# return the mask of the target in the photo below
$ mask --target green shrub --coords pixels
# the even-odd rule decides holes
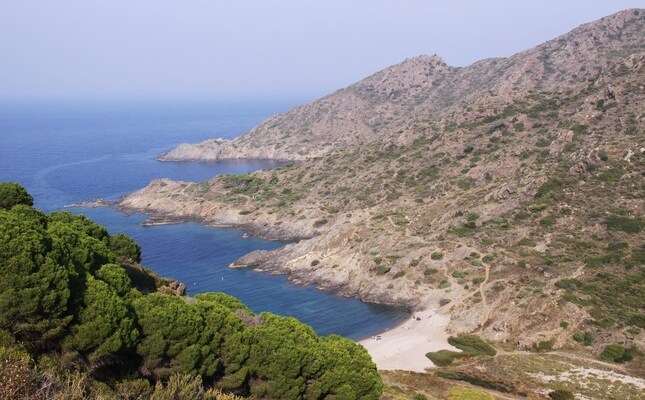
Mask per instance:
[[[473,179],[469,177],[465,177],[467,178],[462,178],[456,181],[457,186],[463,190],[467,190],[467,189],[471,188],[474,183],[474,179]]]
[[[588,332],[577,332],[573,335],[573,339],[577,342],[581,343],[587,346],[591,345],[595,339],[596,339],[597,335],[595,332],[591,332],[587,331]]]
[[[473,222],[479,219],[480,215],[479,214],[475,212],[472,212],[467,214],[467,221],[472,222]]]
[[[126,259],[137,263],[141,262],[141,249],[139,245],[132,239],[126,235],[122,233],[118,233],[110,237],[109,242],[109,249],[118,257],[122,257]]]
[[[535,195],[535,198],[543,198],[549,193],[559,189],[563,186],[563,182],[557,178],[551,178],[542,185],[538,189]]]
[[[486,277],[477,277],[471,280],[474,285],[479,285],[484,282],[485,278]]]
[[[439,289],[443,289],[447,288],[451,286],[450,282],[444,279],[439,282]]]
[[[487,263],[489,263],[493,261],[494,259],[494,255],[490,254],[483,256],[482,258],[482,262]]]
[[[598,157],[603,161],[608,161],[609,157],[606,151],[602,150],[598,152]]]
[[[87,250],[79,238],[72,249],[67,243],[64,253],[60,251],[59,240],[50,236],[46,228],[47,222],[44,215],[35,211],[29,213],[26,205],[18,205],[9,210],[0,209],[0,276],[0,329],[4,329],[13,334],[17,340],[24,342],[28,347],[39,347],[53,343],[62,336],[73,317],[68,307],[70,300],[70,273],[77,273],[73,267],[75,259],[74,255]],[[78,238],[77,231],[71,230],[70,236]]]
[[[479,337],[474,335],[462,335],[457,337],[451,336],[448,340],[449,344],[461,350],[470,355],[476,356],[483,355],[488,355],[492,356],[496,355],[496,350],[488,343]]]
[[[220,177],[225,183],[225,188],[230,189],[232,193],[238,194],[251,195],[255,194],[262,188],[265,183],[263,179],[253,174],[245,174],[239,175],[227,174]]]
[[[12,182],[5,182],[0,184],[0,209],[10,209],[14,206],[19,204],[29,206],[33,206],[33,197],[28,193],[24,187],[16,183]]]
[[[567,390],[563,389],[557,389],[557,390],[550,392],[549,395],[550,399],[555,400],[575,400],[575,397],[573,393]]]
[[[622,363],[630,361],[633,359],[631,352],[622,345],[614,343],[616,344],[610,344],[606,346],[600,355],[600,359],[604,361],[618,363]]]
[[[555,283],[555,286],[562,289],[571,290],[576,290],[582,287],[582,282],[574,278],[563,278],[565,279],[561,279]]]
[[[379,265],[377,269],[378,274],[387,274],[391,269],[391,267],[389,266],[383,265]]]
[[[463,271],[459,271],[455,270],[457,271],[453,271],[452,276],[459,279],[462,278],[464,278],[467,274],[467,272]]]
[[[139,337],[139,332],[134,321],[134,317],[121,296],[111,287],[106,283],[88,275],[82,302],[81,311],[69,337],[66,341],[66,345],[74,349],[89,355],[90,361],[98,361],[104,358],[113,356],[120,352],[134,347]]]
[[[541,341],[533,345],[533,349],[540,352],[544,352],[551,351],[553,347],[553,341],[551,340],[544,340],[546,341]]]
[[[632,234],[635,233],[639,233],[642,229],[643,225],[643,221],[638,218],[630,218],[617,215],[611,215],[606,218],[605,223],[608,230],[619,231]]]
[[[467,237],[473,235],[474,231],[473,227],[471,227],[465,224],[464,226],[454,228],[453,232],[456,236],[461,237]],[[469,224],[471,223],[466,223]]]
[[[583,124],[575,123],[573,123],[571,127],[571,129],[574,133],[575,135],[579,135],[586,134],[588,130],[588,126]]]
[[[440,350],[435,352],[429,352],[425,355],[432,361],[432,363],[439,367],[451,365],[454,360],[458,358],[467,357],[468,355],[464,353],[447,350]]]
[[[443,259],[445,253],[441,252],[436,251],[438,252],[433,252],[431,255],[431,259],[434,260],[439,260]]]
[[[551,215],[548,216],[543,218],[539,221],[539,222],[541,226],[546,227],[551,227],[555,225],[557,221],[557,219],[555,216]]]
[[[115,264],[105,264],[96,273],[96,277],[105,282],[113,288],[119,296],[125,296],[132,288],[132,283],[130,278],[124,268]]]

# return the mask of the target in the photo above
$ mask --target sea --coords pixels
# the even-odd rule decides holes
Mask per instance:
[[[402,322],[410,315],[401,308],[370,304],[318,290],[312,286],[300,286],[290,283],[286,276],[269,275],[249,269],[229,269],[229,264],[242,255],[257,249],[277,249],[286,243],[244,237],[239,229],[206,227],[196,222],[155,226],[142,226],[146,215],[121,213],[115,207],[95,208],[77,208],[68,206],[96,199],[115,200],[146,185],[153,179],[162,178],[199,182],[224,173],[244,173],[277,167],[273,161],[227,161],[204,163],[156,161],[157,156],[183,142],[197,142],[210,138],[233,138],[247,131],[267,117],[298,105],[298,99],[277,101],[60,101],[0,101],[0,182],[13,181],[24,185],[35,199],[35,207],[47,212],[65,210],[85,215],[104,226],[112,233],[122,232],[134,238],[142,246],[142,264],[161,275],[186,283],[189,296],[204,292],[223,292],[239,298],[256,313],[267,312],[294,317],[311,326],[321,335],[336,334],[357,340],[374,335]]]

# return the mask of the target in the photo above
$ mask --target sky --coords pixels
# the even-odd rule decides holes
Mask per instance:
[[[508,56],[565,33],[579,25],[624,9],[645,7],[645,0],[549,0],[533,1],[509,0],[242,0],[0,0],[0,99],[59,98],[208,98],[212,99],[281,98],[323,95],[357,81],[383,68],[421,54],[438,54],[450,65],[465,66],[483,58]]]

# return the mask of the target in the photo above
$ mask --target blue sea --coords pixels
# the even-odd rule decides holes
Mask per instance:
[[[63,209],[68,205],[98,198],[117,199],[148,184],[150,180],[164,177],[188,181],[202,181],[223,173],[241,173],[276,167],[275,163],[267,161],[231,161],[211,163],[171,163],[155,161],[157,155],[183,142],[196,142],[215,137],[232,138],[245,132],[270,115],[288,110],[299,103],[295,100],[276,102],[165,102],[159,101],[137,102],[29,102],[0,103],[0,181],[14,181],[23,184],[35,198],[35,206],[48,212]],[[144,214],[122,214],[114,208],[66,208],[75,213],[81,213],[107,227],[111,233],[123,232],[134,238],[143,248],[143,264],[162,276],[173,277],[187,284],[189,294],[213,291],[221,291],[239,298],[256,313],[267,311],[296,318],[310,325],[321,335],[338,334],[354,339],[360,339],[382,331],[401,322],[409,315],[401,309],[368,304],[311,288],[290,284],[285,276],[273,276],[247,269],[229,269],[228,264],[254,249],[276,249],[285,243],[261,240],[255,238],[243,239],[241,230],[206,227],[196,223],[143,227]]]

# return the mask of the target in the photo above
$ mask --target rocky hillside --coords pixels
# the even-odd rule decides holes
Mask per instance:
[[[549,42],[508,58],[487,59],[464,68],[450,67],[438,56],[421,56],[410,59],[381,71],[357,83],[311,103],[272,117],[233,141],[212,139],[198,144],[183,144],[159,158],[166,161],[180,160],[211,161],[218,159],[245,158],[297,160],[320,156],[336,149],[342,149],[372,140],[402,128],[412,119],[417,119],[421,116],[437,117],[448,110],[458,110],[486,97],[505,95],[532,90],[547,91],[559,88],[564,84],[575,84],[595,76],[602,70],[626,57],[642,45],[643,27],[643,16],[631,11],[625,11],[580,27]],[[481,117],[485,117],[489,110],[483,110]]]
[[[644,351],[645,309],[644,232],[645,155],[644,150],[645,11],[630,10],[587,24],[555,40],[506,59],[486,60],[465,68],[448,67],[435,56],[412,59],[311,104],[273,118],[223,148],[240,150],[235,156],[269,155],[239,149],[281,149],[280,158],[305,158],[302,162],[243,176],[220,176],[203,183],[156,181],[120,202],[122,209],[142,211],[160,218],[197,219],[214,225],[239,225],[266,237],[304,239],[276,251],[251,253],[233,264],[289,274],[291,279],[370,301],[434,310],[451,315],[450,332],[477,332],[487,338],[525,348],[574,348],[599,354],[607,343],[621,343]],[[296,129],[307,130],[309,142]],[[323,137],[331,143],[326,147],[320,144]]]

